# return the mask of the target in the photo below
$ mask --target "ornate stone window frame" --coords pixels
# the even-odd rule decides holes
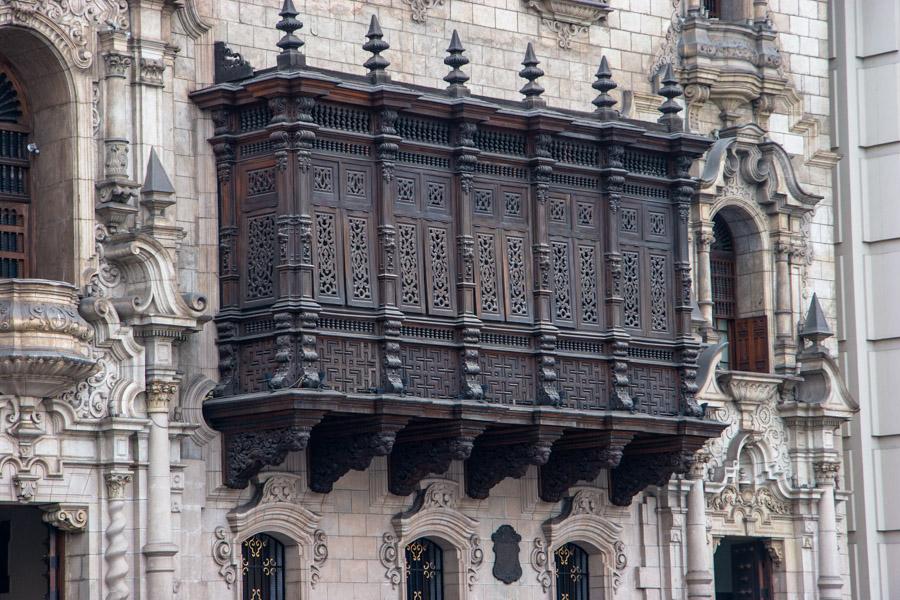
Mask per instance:
[[[567,543],[579,544],[589,555],[589,568],[591,575],[590,596],[610,599],[615,597],[619,590],[625,588],[627,559],[626,547],[622,538],[623,526],[609,517],[618,519],[623,516],[621,510],[609,506],[605,491],[593,488],[584,488],[577,491],[568,503],[564,513],[557,517],[549,520],[542,526],[543,536],[534,538],[531,560],[537,579],[545,593],[550,592],[554,598],[556,580],[554,550]]]
[[[256,534],[264,533],[276,538],[285,545],[286,577],[286,598],[312,598],[320,580],[322,567],[328,558],[327,535],[319,526],[321,516],[306,509],[299,504],[301,492],[301,477],[287,473],[271,472],[260,475],[261,495],[254,506],[237,508],[227,516],[229,527],[216,527],[212,555],[219,567],[219,573],[225,581],[235,600],[241,597],[241,545],[243,541]]]
[[[422,488],[411,510],[397,515],[393,518],[394,531],[383,534],[379,557],[386,570],[385,575],[394,589],[400,588],[400,597],[406,597],[405,582],[405,546],[415,540],[424,537],[437,544],[444,551],[444,600],[468,600],[475,597],[473,591],[484,556],[478,531],[478,520],[462,513],[459,509],[459,486],[457,482],[440,479],[422,481]]]

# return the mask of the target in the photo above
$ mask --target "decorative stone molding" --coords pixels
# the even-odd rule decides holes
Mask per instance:
[[[543,541],[539,538],[535,540],[532,555],[532,565],[538,573],[537,577],[542,586],[552,581],[552,550],[567,543],[576,543],[582,546],[591,554],[599,555],[606,573],[606,594],[612,598],[622,586],[625,580],[628,561],[625,544],[621,541],[623,526],[609,517],[621,518],[621,511],[609,505],[605,495],[600,489],[586,488],[577,492],[561,515],[546,522],[543,526]],[[542,553],[541,546],[546,547],[546,557]]]
[[[768,555],[772,561],[773,566],[777,569],[780,569],[785,559],[785,545],[783,540],[776,540],[770,539],[763,542]]]
[[[71,533],[76,532],[81,532],[85,529],[88,519],[88,511],[87,507],[83,505],[61,504],[55,504],[41,507],[44,512],[42,518],[44,522],[65,532]]]
[[[212,547],[212,555],[214,560],[219,567],[219,574],[226,583],[229,590],[236,580],[237,572],[237,567],[233,555],[233,549],[231,537],[225,527],[218,526],[214,532],[214,539]]]
[[[41,476],[31,473],[23,473],[19,472],[13,478],[13,483],[16,491],[16,495],[20,502],[30,502],[35,496],[37,492],[38,482]]]
[[[553,578],[552,569],[550,562],[550,556],[547,547],[546,541],[541,537],[536,537],[533,541],[533,546],[531,554],[531,564],[536,573],[536,580],[541,586],[543,593],[546,594],[551,588]]]
[[[12,24],[34,29],[42,34],[65,56],[78,68],[85,69],[91,66],[93,59],[94,32],[102,28],[111,28],[115,30],[125,30],[129,28],[128,17],[128,6],[126,0],[16,0],[0,4],[0,25]]]
[[[412,12],[412,20],[417,23],[424,24],[427,18],[427,12],[432,8],[436,6],[442,6],[445,4],[445,0],[403,0],[403,3],[409,6]]]
[[[827,461],[817,462],[814,465],[815,477],[817,485],[821,486],[828,485],[835,485],[838,474],[840,470],[840,462],[836,460],[825,460]]]
[[[67,283],[33,279],[29,280],[7,279],[0,282],[0,349],[0,394],[41,398],[52,396],[94,372],[97,367],[90,345],[94,331],[77,311],[78,301],[76,288]]]
[[[768,487],[755,488],[729,484],[716,494],[708,495],[707,500],[707,509],[711,512],[723,513],[728,521],[734,522],[739,512],[745,521],[757,515],[763,523],[770,523],[772,515],[787,516],[792,514],[791,504],[774,491]]]
[[[574,39],[586,33],[593,24],[605,20],[607,16],[613,9],[607,2],[600,0],[525,0],[527,6],[540,14],[543,25],[557,35],[559,48],[569,49]]]
[[[105,553],[105,558],[107,565],[105,579],[107,586],[107,600],[124,600],[128,598],[129,592],[129,587],[126,581],[129,569],[127,557],[129,546],[125,531],[127,523],[124,513],[125,488],[133,477],[129,472],[113,471],[105,474],[105,479],[108,495],[108,505],[109,521],[105,533],[108,544]]]
[[[462,593],[459,600],[465,600],[468,592],[472,590],[478,579],[478,571],[484,559],[484,554],[477,531],[478,521],[459,511],[459,488],[456,482],[447,480],[426,481],[412,509],[395,517],[393,522],[396,535],[387,532],[383,537],[379,557],[386,570],[385,575],[394,588],[401,582],[405,556],[400,552],[405,545],[421,537],[431,537],[453,547],[457,558],[460,576],[465,578],[459,583]]]
[[[98,371],[70,388],[55,398],[59,402],[71,407],[74,411],[76,417],[80,419],[101,419],[109,414],[109,401],[113,389],[120,380],[116,360],[105,354],[104,357],[97,360]]]
[[[113,52],[103,54],[105,73],[106,78],[113,77],[125,78],[128,70],[132,66],[133,62],[130,55]]]

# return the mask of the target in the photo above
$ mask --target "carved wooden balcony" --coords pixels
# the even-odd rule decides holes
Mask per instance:
[[[312,69],[266,70],[193,93],[194,102],[212,115],[219,184],[221,310],[217,318],[221,381],[205,408],[206,420],[224,434],[226,484],[242,488],[263,466],[281,462],[289,451],[308,449],[311,490],[325,493],[349,469],[365,469],[374,456],[389,455],[391,492],[408,495],[425,475],[446,471],[451,460],[467,460],[467,494],[482,499],[503,477],[523,475],[529,465],[540,465],[541,497],[558,501],[572,484],[612,468],[611,497],[626,506],[635,493],[684,469],[694,450],[722,427],[703,417],[694,397],[698,345],[690,333],[691,293],[686,222],[696,186],[688,171],[711,141],[657,125],[546,109],[538,101],[524,104],[470,97],[451,82],[450,93]]]

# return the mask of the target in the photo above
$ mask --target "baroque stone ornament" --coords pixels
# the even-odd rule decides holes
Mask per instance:
[[[42,518],[44,522],[56,528],[68,533],[79,532],[83,531],[87,524],[88,518],[88,512],[87,507],[81,505],[59,504],[41,507],[44,512]]]
[[[313,563],[310,567],[310,587],[315,590],[321,579],[321,570],[328,558],[327,535],[323,529],[317,529],[313,534],[313,552],[312,550]]]
[[[783,499],[768,487],[761,487],[754,489],[749,486],[742,486],[734,484],[727,484],[717,494],[707,497],[707,510],[717,512],[724,512],[729,520],[734,520],[736,513],[742,514],[745,519],[758,518],[765,523],[770,522],[772,515],[788,516],[792,513],[790,502]]]
[[[533,541],[533,546],[531,554],[531,562],[532,566],[537,573],[536,578],[545,595],[550,589],[553,577],[546,543],[542,537],[536,537]]]
[[[446,0],[403,0],[403,3],[410,7],[412,14],[412,20],[417,23],[424,24],[427,19],[427,15],[428,11],[436,6],[443,6]]]
[[[382,542],[379,549],[379,560],[385,569],[385,576],[391,584],[392,589],[396,589],[400,583],[402,578],[401,571],[398,562],[399,555],[397,539],[395,535],[391,533],[384,533],[382,537]]]
[[[30,0],[3,3],[0,7],[0,24],[15,24],[34,29],[42,33],[64,55],[78,68],[85,69],[91,66],[93,60],[94,32],[103,28],[111,28],[115,30],[125,30],[129,29],[127,0]]]
[[[215,529],[212,550],[213,559],[219,567],[219,573],[226,583],[229,590],[236,580],[237,576],[237,568],[233,561],[233,549],[228,532],[224,527],[219,526]]]
[[[510,584],[522,577],[522,570],[519,558],[521,537],[511,525],[503,524],[491,536],[495,558],[492,574],[498,580],[506,584]]]
[[[553,32],[557,37],[559,48],[570,49],[574,40],[585,34],[593,24],[605,20],[607,16],[613,9],[606,1],[594,1],[588,2],[576,0],[525,0],[527,6],[541,15],[543,25]]]

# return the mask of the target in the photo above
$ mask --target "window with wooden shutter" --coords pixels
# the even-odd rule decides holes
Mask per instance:
[[[768,329],[766,316],[759,316],[733,320],[731,342],[731,348],[732,370],[765,373],[769,372]]]

